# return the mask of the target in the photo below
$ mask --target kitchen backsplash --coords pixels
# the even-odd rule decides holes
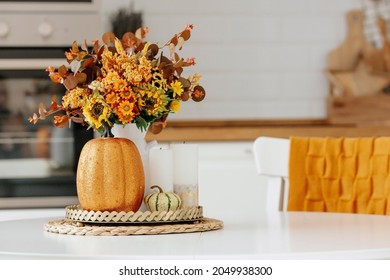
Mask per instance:
[[[183,28],[185,24],[191,23],[195,25],[191,40],[185,44],[182,52],[183,56],[195,56],[197,63],[191,70],[202,74],[202,80],[207,92],[206,101],[199,103],[187,102],[182,105],[185,109],[172,116],[171,119],[182,120],[235,119],[326,119],[326,99],[329,88],[324,72],[327,53],[343,42],[346,32],[345,13],[349,10],[361,7],[361,0],[247,0],[243,1],[233,0],[164,0],[135,0],[131,1],[117,0],[102,0],[103,29],[110,30],[109,17],[120,8],[129,9],[132,2],[134,11],[143,13],[145,26],[150,28],[149,39],[163,44],[169,37]]]

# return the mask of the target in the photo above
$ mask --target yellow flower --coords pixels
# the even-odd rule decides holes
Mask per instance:
[[[180,101],[178,100],[173,100],[170,104],[170,110],[175,113],[180,110]]]
[[[129,123],[133,120],[134,114],[133,110],[134,106],[134,103],[130,103],[128,100],[121,102],[118,107],[118,115],[119,119],[123,124],[128,123]]]
[[[120,93],[121,98],[128,100],[133,99],[135,95],[134,94],[134,93],[130,87],[127,87],[123,89]]]
[[[116,72],[115,72],[112,71],[108,72],[106,76],[103,80],[103,83],[106,84],[115,84],[115,82],[117,82],[120,78],[119,74]]]
[[[118,79],[114,81],[114,89],[117,91],[119,91],[125,88],[127,84],[125,80],[121,79]]]
[[[91,98],[92,99],[87,100],[86,104],[83,107],[83,113],[85,117],[85,121],[93,128],[95,129],[99,129],[103,127],[103,121],[110,125],[109,117],[111,113],[110,108],[104,101],[100,95],[96,95]]]
[[[167,110],[166,107],[169,101],[168,97],[163,90],[158,89],[152,86],[147,87],[149,88],[142,88],[138,89],[137,96],[138,106],[140,110],[146,112],[147,115],[156,117],[160,116],[163,112]]]
[[[170,86],[173,92],[173,97],[175,98],[177,96],[181,96],[181,94],[182,94],[184,90],[182,84],[178,81],[173,81],[175,82],[171,82]]]
[[[119,96],[114,92],[111,93],[106,95],[105,98],[107,103],[111,105],[113,104],[117,104],[115,103],[119,102]]]
[[[157,71],[153,73],[151,84],[157,88],[162,89],[166,89],[166,79],[164,79],[162,73],[161,73],[158,71]]]
[[[76,87],[68,92],[67,94],[62,97],[62,103],[63,107],[70,109],[74,109],[81,108],[85,99],[87,98],[87,96],[91,94],[91,90],[87,89],[89,88],[84,88]]]

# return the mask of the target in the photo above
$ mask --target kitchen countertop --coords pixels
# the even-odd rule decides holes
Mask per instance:
[[[380,124],[376,124],[371,126],[363,125],[332,124],[325,120],[254,120],[230,121],[226,120],[222,121],[168,121],[167,126],[160,134],[154,134],[148,133],[146,137],[147,141],[154,140],[161,142],[188,141],[252,141],[261,136],[265,136],[287,138],[291,136],[309,136],[313,137],[318,136],[341,137],[390,136],[390,125]]]

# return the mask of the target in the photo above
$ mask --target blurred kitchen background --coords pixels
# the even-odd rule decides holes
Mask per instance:
[[[49,122],[34,126],[27,122],[27,118],[35,111],[40,101],[49,104],[53,92],[59,96],[65,91],[52,84],[44,70],[49,65],[60,66],[64,61],[63,53],[75,41],[99,39],[104,31],[114,31],[120,19],[128,17],[129,29],[141,22],[151,30],[146,39],[163,44],[187,24],[194,24],[192,35],[181,52],[182,57],[195,57],[197,64],[186,73],[202,73],[201,81],[207,92],[206,99],[201,103],[185,102],[179,112],[169,117],[167,129],[159,136],[148,135],[148,140],[156,140],[163,143],[182,141],[192,141],[200,144],[200,202],[208,206],[208,211],[222,218],[215,200],[242,197],[238,204],[257,203],[262,210],[266,192],[264,179],[256,175],[252,153],[252,143],[256,136],[265,135],[287,137],[293,134],[315,135],[348,133],[352,135],[369,134],[390,134],[386,120],[379,119],[379,126],[372,127],[368,122],[362,127],[353,122],[336,124],[329,122],[329,101],[332,85],[326,74],[328,54],[344,42],[349,31],[346,19],[347,12],[356,9],[386,16],[388,11],[377,4],[389,1],[361,0],[247,0],[243,1],[229,0],[131,0],[30,1],[0,1],[0,208],[62,206],[77,202],[74,177],[78,154],[84,142],[94,136],[75,126],[68,129],[55,129]],[[245,217],[245,207],[233,208],[230,216]],[[380,36],[378,27],[374,32],[376,41]],[[251,194],[242,191],[243,186],[249,189]]]

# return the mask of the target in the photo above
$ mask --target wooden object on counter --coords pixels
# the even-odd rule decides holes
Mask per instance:
[[[328,120],[316,119],[314,120],[238,120],[234,121],[230,120],[216,121],[168,121],[168,125],[161,133],[156,135],[148,133],[146,137],[146,141],[156,140],[161,143],[166,142],[181,142],[185,141],[189,142],[214,141],[254,141],[257,137],[262,136],[278,137],[287,138],[291,136],[316,136],[323,137],[327,136],[340,137],[390,136],[390,127],[383,124],[375,126],[373,125],[331,125]]]
[[[330,124],[334,124],[355,125],[359,126],[366,125],[390,125],[390,95],[385,95],[385,90],[390,84],[390,44],[387,37],[387,32],[386,25],[383,19],[378,18],[378,26],[381,31],[384,43],[382,48],[377,49],[368,42],[365,37],[363,28],[364,24],[364,16],[362,11],[358,10],[354,10],[347,13],[346,17],[348,30],[346,40],[337,48],[328,54],[327,68],[325,74],[329,82],[330,88],[330,95],[328,99],[327,106],[328,120]],[[347,63],[343,55],[349,57],[348,61],[352,61],[352,56],[354,63]],[[351,54],[346,54],[349,50]]]
[[[351,10],[346,15],[347,32],[346,37],[339,47],[329,52],[327,59],[327,69],[330,71],[346,71],[353,70],[361,59],[363,59],[371,69],[376,72],[382,72],[386,70],[385,64],[383,60],[383,51],[374,47],[371,43],[367,41],[364,32],[364,13],[360,10]]]
[[[358,64],[353,70],[347,71],[332,72],[328,71],[327,74],[329,76],[334,76],[330,80],[333,85],[334,90],[332,92],[332,96],[364,96],[373,95],[382,91],[390,82],[390,75],[383,73],[372,73],[367,64],[362,60],[358,62]],[[336,81],[332,80],[335,79]]]
[[[330,83],[330,94],[333,96],[350,96],[373,95],[382,91],[390,82],[390,77],[388,74],[384,57],[386,53],[383,49],[377,49],[368,42],[365,37],[363,28],[364,16],[362,10],[353,10],[346,13],[347,33],[345,41],[337,48],[329,52],[327,59],[327,64],[326,75]],[[379,20],[379,24],[382,22]]]
[[[378,94],[374,96],[344,97],[330,97],[328,100],[328,119],[330,123],[335,124],[379,125],[390,125],[390,95],[382,94]]]

